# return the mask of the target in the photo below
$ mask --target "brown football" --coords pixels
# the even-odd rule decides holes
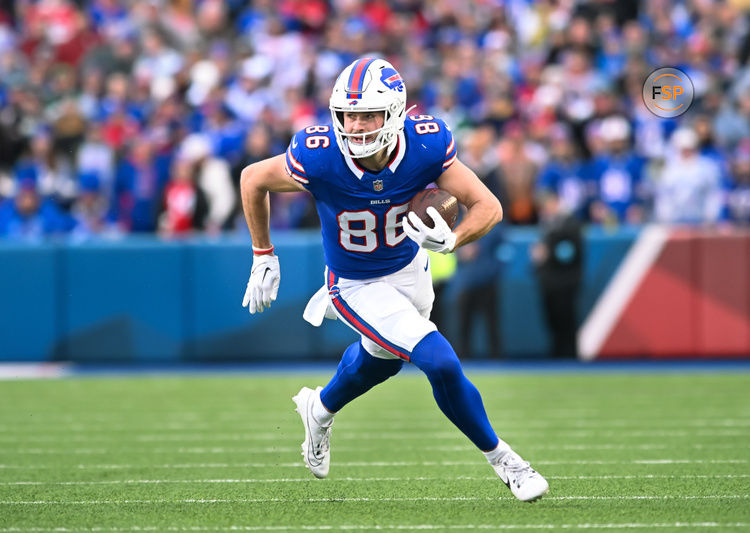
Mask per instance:
[[[415,212],[425,225],[430,228],[434,228],[434,223],[431,217],[427,214],[426,209],[430,206],[434,207],[446,222],[451,229],[456,225],[458,214],[458,202],[456,198],[445,190],[437,188],[428,188],[417,193],[411,200],[409,204],[409,210]]]

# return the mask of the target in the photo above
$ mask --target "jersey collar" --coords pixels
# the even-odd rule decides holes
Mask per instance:
[[[389,164],[388,168],[394,173],[404,157],[406,150],[406,145],[404,132],[405,131],[401,130],[398,135],[397,141],[396,154],[395,156]]]
[[[404,157],[406,151],[404,131],[403,130],[399,132],[397,139],[397,144],[394,157],[393,155],[390,162],[387,166],[391,172],[395,172],[400,163]],[[357,178],[361,180],[366,170],[359,165],[356,161],[349,153],[345,153],[344,156],[345,161],[350,170],[354,173]]]

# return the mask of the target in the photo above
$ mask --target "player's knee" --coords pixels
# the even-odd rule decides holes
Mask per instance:
[[[445,382],[460,378],[463,374],[460,362],[455,352],[448,341],[438,332],[436,331],[429,334],[419,342],[412,352],[412,356],[411,361],[426,374],[429,380],[438,379]]]
[[[444,383],[448,383],[460,379],[463,374],[460,362],[455,353],[451,350],[450,354],[442,354],[433,362],[431,372],[432,376],[439,379]]]
[[[401,369],[403,365],[403,361],[399,359],[384,359],[373,356],[367,352],[360,343],[361,370],[379,380],[382,381],[398,373]]]
[[[345,356],[342,360],[341,371],[347,375],[349,382],[353,385],[366,388],[373,386],[385,380],[399,372],[403,364],[402,360],[389,360],[377,358],[373,356],[358,342],[350,346],[346,351]]]

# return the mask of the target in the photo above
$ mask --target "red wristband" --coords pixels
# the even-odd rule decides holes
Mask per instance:
[[[270,248],[257,248],[253,246],[252,248],[254,255],[269,255],[273,254],[274,250],[274,246],[272,244]]]

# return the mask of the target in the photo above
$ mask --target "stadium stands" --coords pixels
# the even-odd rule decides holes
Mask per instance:
[[[195,1],[41,0],[34,2],[3,2],[0,6],[0,238],[30,240],[61,233],[83,238],[152,231],[167,235],[234,230],[242,224],[237,203],[237,182],[243,165],[284,149],[294,130],[328,118],[327,99],[336,73],[356,56],[383,54],[405,75],[411,103],[446,120],[465,144],[480,125],[489,131],[481,168],[500,177],[497,188],[511,224],[533,224],[537,220],[535,198],[544,190],[558,192],[587,221],[598,224],[640,223],[656,219],[683,223],[750,222],[750,24],[740,2],[478,1],[369,0]],[[694,145],[703,167],[712,167],[710,186],[717,201],[698,218],[670,218],[662,197],[670,176],[679,173],[680,139],[671,140],[677,127],[695,133]],[[691,77],[696,97],[689,112],[676,119],[660,119],[646,110],[641,97],[641,84],[651,71],[663,65],[678,66]],[[273,226],[290,229],[318,224],[307,196],[275,198]],[[168,193],[179,182],[193,182],[187,193],[204,198],[206,212],[174,215]],[[556,144],[567,140],[570,147],[562,162]]]

